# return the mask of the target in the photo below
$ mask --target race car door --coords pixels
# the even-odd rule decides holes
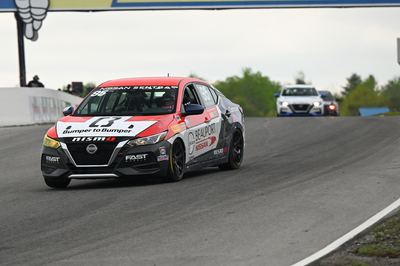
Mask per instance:
[[[185,118],[185,123],[188,128],[187,133],[188,146],[187,151],[188,160],[190,161],[199,162],[207,160],[212,158],[212,151],[217,147],[221,124],[221,120],[219,114],[215,101],[207,85],[195,83],[197,84],[192,84],[186,88],[185,94],[187,93],[188,97],[191,97],[191,103],[200,104],[205,108],[205,111],[200,115],[189,116]]]

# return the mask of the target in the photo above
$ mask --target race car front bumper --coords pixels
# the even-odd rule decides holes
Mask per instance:
[[[93,179],[126,178],[141,175],[166,176],[169,164],[169,153],[171,145],[168,141],[164,140],[155,144],[133,147],[127,144],[127,141],[122,141],[113,145],[101,143],[96,143],[68,144],[61,142],[61,146],[57,149],[42,146],[41,166],[42,174],[45,179],[57,179],[61,178],[80,179]],[[97,150],[92,155],[87,151],[90,144],[96,145]]]

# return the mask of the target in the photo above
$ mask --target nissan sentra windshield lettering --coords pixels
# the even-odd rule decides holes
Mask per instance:
[[[113,87],[97,88],[83,101],[74,114],[74,116],[123,116],[146,115],[158,115],[167,114],[175,112],[176,106],[176,96],[178,90],[176,86],[121,86],[119,87]]]

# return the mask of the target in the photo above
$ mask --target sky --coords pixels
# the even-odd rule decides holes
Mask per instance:
[[[334,93],[339,93],[347,83],[346,79],[355,73],[364,79],[371,75],[375,77],[379,86],[384,86],[388,81],[400,76],[400,66],[397,60],[397,40],[400,36],[400,7],[376,8],[315,8],[216,10],[115,11],[99,12],[48,12],[39,31],[39,38],[35,42],[25,39],[26,81],[37,75],[46,88],[59,89],[74,81],[92,82],[97,85],[107,80],[130,77],[168,76],[187,76],[193,73],[209,82],[223,81],[232,76],[242,76],[243,69],[249,68],[283,85],[292,84],[300,72],[304,73],[306,82],[312,84],[319,90],[329,90]],[[0,87],[19,87],[18,45],[16,23],[13,13],[0,13]]]

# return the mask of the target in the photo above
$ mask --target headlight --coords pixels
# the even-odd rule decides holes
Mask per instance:
[[[322,103],[320,102],[314,102],[314,106],[316,106],[317,107],[322,105]]]
[[[60,147],[60,142],[55,140],[51,138],[46,135],[45,135],[43,143],[44,146],[47,147],[51,148],[56,149]]]
[[[290,104],[287,102],[281,102],[281,101],[278,103],[284,107],[286,107]]]
[[[133,146],[133,147],[137,146],[153,144],[157,143],[165,139],[166,135],[167,135],[168,131],[166,131],[159,134],[154,135],[146,137],[139,138],[134,140],[130,140],[127,144]]]

